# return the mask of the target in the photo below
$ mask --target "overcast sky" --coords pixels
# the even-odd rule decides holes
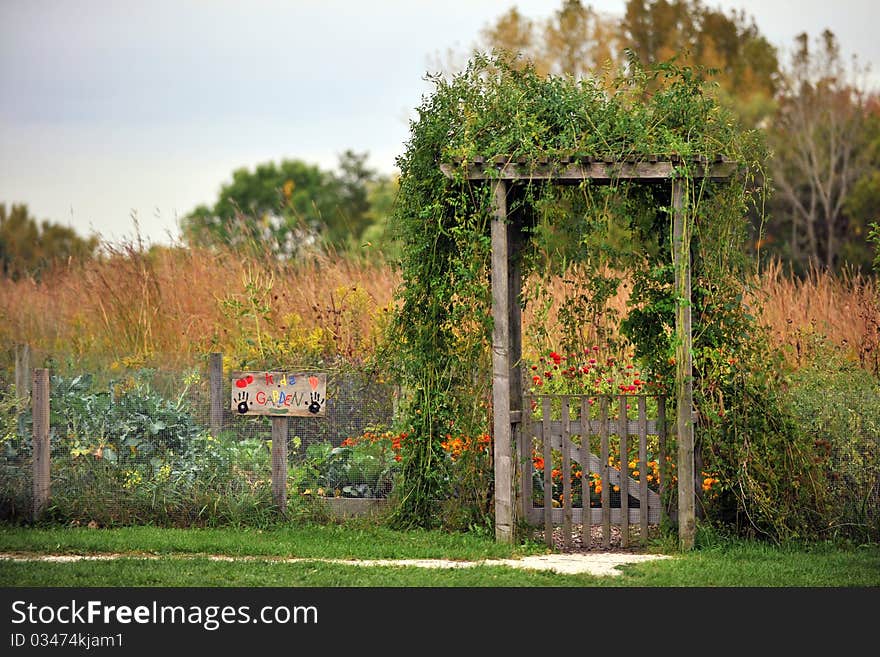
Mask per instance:
[[[200,203],[211,204],[234,168],[293,157],[334,169],[338,154],[349,148],[370,153],[370,166],[389,174],[408,137],[408,118],[429,88],[422,77],[448,48],[463,52],[475,43],[482,28],[515,4],[529,18],[544,18],[560,7],[562,0],[249,0],[0,0],[0,203],[26,203],[34,216],[70,225],[83,235],[94,231],[113,242],[133,235],[132,213],[136,213],[143,237],[163,244],[178,233],[178,219]],[[797,32],[816,34],[827,27],[837,33],[844,53],[880,67],[880,41],[875,34],[880,14],[878,0],[706,0],[707,6],[744,9],[774,45],[789,49]],[[600,0],[590,3],[600,11],[621,14],[625,0]]]

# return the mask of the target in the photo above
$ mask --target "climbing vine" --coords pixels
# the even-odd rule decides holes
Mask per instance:
[[[433,76],[434,92],[423,99],[405,152],[397,161],[402,175],[394,223],[403,245],[401,288],[388,342],[405,392],[400,409],[401,427],[407,434],[394,520],[402,526],[429,526],[439,523],[436,501],[453,493],[441,444],[450,432],[485,433],[490,425],[491,312],[489,231],[493,186],[465,178],[468,163],[502,156],[529,168],[586,156],[637,163],[657,156],[680,163],[677,173],[685,183],[685,210],[692,237],[695,391],[706,457],[728,476],[725,502],[735,512],[760,507],[754,502],[769,484],[740,461],[741,433],[749,429],[751,410],[740,406],[743,388],[716,366],[761,351],[761,331],[743,304],[747,213],[761,210],[764,194],[761,165],[767,154],[758,133],[742,130],[720,104],[700,71],[667,63],[646,70],[631,60],[623,73],[595,80],[538,75],[532,68],[495,56],[477,55],[464,71],[450,79]],[[564,349],[574,351],[585,338],[578,326],[601,315],[626,276],[631,288],[628,315],[620,322],[620,335],[629,342],[642,367],[667,380],[673,378],[675,346],[670,184],[636,185],[620,180],[601,186],[587,182],[577,186],[526,184],[508,198],[508,214],[521,217],[530,238],[524,257],[523,274],[538,283],[525,289],[523,302],[541,305],[540,282],[578,266],[586,283],[562,314]],[[692,162],[699,156],[711,162],[720,156],[739,165],[735,175],[719,183],[692,176]],[[771,378],[740,372],[756,390],[773,386]],[[762,530],[769,524],[757,509],[750,522]],[[488,505],[473,510],[475,521],[491,517]],[[733,422],[724,417],[734,407],[742,411]],[[453,175],[444,175],[440,164],[453,165]]]

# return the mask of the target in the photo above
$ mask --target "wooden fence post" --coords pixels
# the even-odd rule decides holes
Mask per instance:
[[[516,472],[527,466],[531,472],[531,436],[525,437],[523,433],[524,407],[524,390],[522,366],[522,309],[520,300],[522,288],[522,248],[525,238],[522,228],[519,224],[511,224],[508,228],[508,314],[509,348],[508,363],[509,367],[510,417],[513,447],[511,456],[512,470],[511,525],[515,528],[517,511],[520,507],[517,503],[517,494],[522,495],[523,490],[517,490],[516,481]],[[526,451],[530,455],[524,460],[523,455]]]
[[[676,395],[678,455],[677,464],[678,488],[678,525],[680,549],[685,551],[693,548],[695,535],[694,438],[692,372],[692,339],[690,249],[691,230],[684,205],[685,186],[686,182],[676,178],[672,183],[674,285],[676,300]]]
[[[272,417],[271,421],[272,433],[272,470],[271,475],[273,499],[282,514],[286,514],[287,506],[288,445],[288,417]]]
[[[210,353],[209,368],[210,396],[210,426],[212,434],[216,436],[222,429],[223,423],[224,404],[223,387],[223,374],[222,353]]]
[[[495,488],[494,492],[495,510],[495,534],[497,542],[512,543],[514,539],[513,530],[513,501],[511,441],[511,394],[509,285],[508,270],[509,265],[507,211],[507,184],[501,180],[494,182],[494,210],[491,225],[491,259],[492,313],[494,322],[493,339],[493,417]]]
[[[51,454],[50,435],[50,418],[49,409],[50,397],[48,369],[35,369],[33,373],[33,510],[33,520],[37,521],[48,504],[50,493],[50,458]]]

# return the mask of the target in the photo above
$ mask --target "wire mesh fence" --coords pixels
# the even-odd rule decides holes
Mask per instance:
[[[50,382],[50,443],[51,447],[50,502],[44,512],[50,518],[74,524],[209,524],[244,521],[255,522],[276,512],[272,494],[272,418],[240,415],[232,409],[231,381],[224,374],[221,423],[212,422],[210,381],[206,367],[189,370],[119,366],[107,371],[81,373],[74,364],[55,365]],[[390,492],[397,463],[391,442],[372,438],[389,436],[395,406],[395,387],[375,381],[368,373],[352,370],[327,372],[327,397],[322,417],[284,417],[288,424],[287,495],[293,505],[318,497],[363,498],[386,497]],[[2,450],[0,454],[0,520],[30,519],[34,508],[34,463],[33,410],[30,401],[14,398],[12,386],[5,385]]]
[[[212,428],[211,389],[207,364],[187,370],[134,363],[85,373],[75,362],[48,362],[44,354],[30,353],[30,363],[51,365],[50,399],[51,497],[45,513],[49,518],[75,524],[190,524],[257,523],[276,514],[272,490],[272,418],[239,414],[233,409],[231,372],[223,372],[221,421]],[[362,499],[387,498],[399,468],[401,434],[392,432],[397,388],[376,380],[369,372],[350,369],[327,372],[327,398],[323,417],[288,417],[287,498],[292,508],[321,498]],[[816,437],[816,458],[826,456],[830,463],[829,483],[838,507],[833,513],[835,527],[880,541],[880,392],[867,390],[863,393],[827,394],[803,412],[802,429]],[[0,382],[0,520],[30,519],[34,508],[34,462],[32,405],[28,397],[16,400],[15,392],[30,383],[30,368],[26,384],[7,373]],[[589,486],[591,499],[598,505],[605,488],[596,467],[584,469],[576,459],[571,464],[571,489],[566,491],[561,444],[553,443],[547,472],[542,442],[536,438],[525,448],[533,465],[530,490],[536,512],[543,515],[545,481],[552,481],[550,507],[568,498],[583,509],[583,486]],[[634,454],[629,469],[649,465],[649,488],[657,490],[659,453],[649,441],[646,460]],[[459,476],[468,453],[454,436],[443,444]],[[483,476],[470,498],[489,504]],[[619,494],[611,481],[606,482],[611,507],[619,507]],[[473,437],[482,457],[491,453],[487,437]],[[591,444],[591,453],[603,459],[601,444]],[[555,405],[551,412],[556,423],[561,417]],[[629,509],[639,509],[639,500],[632,498]],[[579,439],[570,428],[575,447]]]

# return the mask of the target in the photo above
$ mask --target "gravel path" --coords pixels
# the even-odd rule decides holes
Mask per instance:
[[[302,557],[244,556],[190,554],[160,555],[135,553],[77,554],[0,553],[0,561],[37,561],[63,563],[78,561],[106,561],[124,558],[143,559],[176,558],[180,559],[207,558],[218,561],[267,561],[275,563],[294,563],[318,561],[348,565],[436,568],[466,568],[480,565],[501,566],[537,570],[548,570],[563,574],[589,574],[597,576],[612,576],[622,574],[617,566],[667,558],[669,555],[649,554],[638,551],[638,528],[630,535],[630,541],[634,548],[622,549],[619,527],[611,526],[609,549],[602,548],[602,526],[591,526],[591,544],[585,548],[582,538],[582,527],[576,524],[572,529],[571,548],[565,548],[562,528],[554,529],[553,540],[556,553],[527,556],[516,559],[490,559],[471,561],[439,559],[337,559]],[[541,531],[535,533],[534,539],[543,543],[545,534]]]
[[[299,563],[313,561],[359,566],[409,566],[419,568],[470,568],[474,566],[503,566],[536,570],[549,570],[566,575],[572,575],[584,573],[604,577],[622,574],[617,566],[659,559],[669,559],[667,555],[642,553],[635,549],[622,550],[620,546],[620,530],[616,527],[611,528],[610,549],[602,549],[602,527],[592,527],[591,550],[584,549],[580,525],[572,528],[572,549],[565,549],[561,527],[556,529],[552,536],[557,553],[533,555],[514,559],[483,559],[476,561],[462,561],[450,559],[324,559],[311,557],[233,556],[194,554],[159,555],[134,553],[92,554],[50,554],[0,553],[0,561],[42,561],[60,563],[67,563],[75,561],[109,561],[115,559],[156,559],[172,557],[179,559],[207,558],[217,561],[270,561],[274,563]],[[535,540],[544,541],[544,532],[536,532]],[[630,538],[637,546],[638,533]]]
[[[609,576],[622,574],[616,567],[622,565],[666,558],[666,555],[628,553],[606,551],[602,552],[536,555],[513,559],[491,559],[472,561],[433,559],[343,559],[260,557],[236,557],[221,555],[173,555],[178,559],[208,558],[212,560],[229,562],[244,561],[270,561],[274,563],[296,563],[317,561],[347,565],[436,568],[440,569],[472,567],[482,565],[538,570],[548,570],[563,574],[589,574],[599,576]],[[36,554],[0,553],[0,561],[28,562],[33,561],[64,563],[80,561],[107,561],[125,558],[148,559],[168,558],[172,555],[112,554],[91,555],[61,554],[56,555]]]

